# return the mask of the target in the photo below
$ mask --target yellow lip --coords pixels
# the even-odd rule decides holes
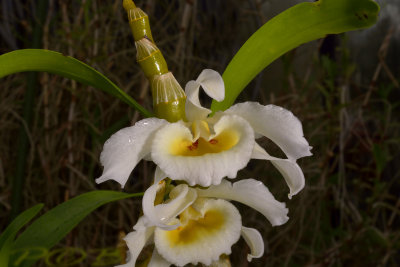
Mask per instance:
[[[199,217],[199,213],[195,210],[190,207],[180,215],[181,219],[180,220],[182,224],[186,220],[186,224],[181,225],[180,227],[174,230],[170,231],[166,233],[167,240],[169,241],[171,247],[178,246],[183,246],[198,242],[200,243],[203,242],[211,237],[222,228],[225,222],[224,214],[220,210],[216,209],[211,209],[205,212],[204,216]]]
[[[194,142],[188,139],[177,136],[171,143],[169,150],[172,155],[181,156],[201,156],[210,153],[219,153],[223,151],[228,150],[235,146],[239,140],[239,136],[238,132],[233,129],[226,129],[210,140],[207,140],[202,137],[200,137]],[[196,136],[198,127],[191,127],[194,131],[193,135]],[[204,134],[199,135],[204,137]],[[202,129],[206,129],[203,126]]]

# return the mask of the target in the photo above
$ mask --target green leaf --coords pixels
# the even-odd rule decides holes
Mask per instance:
[[[223,75],[226,91],[225,99],[221,102],[213,101],[211,109],[214,112],[227,109],[232,105],[239,94],[256,75],[272,62],[283,54],[300,45],[317,39],[322,38],[328,34],[337,34],[349,31],[370,27],[376,22],[379,9],[378,4],[371,0],[321,0],[316,2],[309,2],[301,3],[290,8],[273,18],[265,24],[250,37],[234,57],[227,67]]]
[[[46,213],[30,225],[18,238],[12,247],[19,252],[13,255],[12,261],[20,263],[23,262],[23,265],[18,266],[31,266],[38,258],[28,257],[24,251],[32,248],[49,249],[59,242],[63,238],[82,220],[90,213],[97,208],[107,203],[131,197],[143,196],[143,193],[132,194],[128,194],[120,192],[110,191],[94,191],[80,195],[59,205]],[[21,258],[25,255],[25,259]]]
[[[10,255],[12,244],[18,231],[36,215],[42,208],[44,204],[39,204],[25,211],[16,217],[8,226],[0,236],[0,266],[8,266],[8,263]]]
[[[0,56],[0,78],[12,74],[20,72],[33,71],[46,72],[60,75],[94,87],[102,90],[120,99],[143,114],[144,116],[149,117],[153,116],[150,112],[145,109],[110,80],[95,69],[76,59],[57,52],[40,49],[24,49],[14,51],[1,55]]]

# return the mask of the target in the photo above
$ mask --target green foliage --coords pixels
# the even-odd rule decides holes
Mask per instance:
[[[0,236],[0,266],[8,266],[8,263],[13,242],[18,231],[34,217],[42,208],[44,204],[38,204],[33,207],[27,210],[22,213],[12,221]]]
[[[30,225],[17,239],[11,248],[18,249],[21,253],[15,253],[12,259],[14,260],[18,258],[23,251],[24,249],[37,248],[49,249],[59,242],[63,238],[81,221],[90,213],[102,205],[115,201],[131,197],[141,196],[141,193],[135,194],[129,194],[112,191],[93,191],[78,196],[57,206],[42,216]],[[38,259],[27,258],[25,262],[21,266],[30,266]]]
[[[335,34],[370,27],[376,22],[379,9],[378,4],[371,0],[321,0],[316,2],[309,2],[301,3],[292,7],[281,13],[269,21],[253,34],[240,49],[229,64],[223,74],[226,90],[225,100],[219,102],[213,101],[211,108],[213,112],[227,109],[232,105],[239,94],[256,75],[272,62],[283,54],[300,45],[323,37],[328,34]]]
[[[152,117],[151,113],[145,109],[116,85],[106,77],[93,68],[74,58],[53,51],[38,49],[26,49],[22,50],[18,50],[7,53],[0,56],[0,78],[14,73],[30,71],[38,71],[51,73],[60,75],[94,87],[102,90],[120,99],[143,114],[145,117]]]

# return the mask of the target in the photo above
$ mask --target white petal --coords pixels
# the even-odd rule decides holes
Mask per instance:
[[[277,144],[287,156],[290,159],[297,159],[303,157],[313,155],[310,151],[311,148],[308,143],[303,134],[302,125],[298,118],[294,116],[291,112],[281,107],[270,105],[264,106],[254,102],[247,102],[243,103],[240,103],[233,106],[224,112],[228,114],[236,114],[246,119],[254,129],[254,131],[267,137]]]
[[[269,160],[280,172],[283,176],[290,190],[288,195],[289,199],[290,199],[304,188],[305,182],[304,174],[299,166],[294,160],[286,159],[282,159],[270,156],[265,150],[256,143],[253,152],[252,159],[260,159]]]
[[[154,232],[155,227],[145,227],[146,222],[145,218],[141,217],[138,221],[134,228],[135,231],[129,233],[124,239],[129,249],[128,254],[129,252],[128,260],[126,264],[120,265],[115,267],[135,267],[136,262],[137,258],[145,245],[146,245],[151,238]]]
[[[172,230],[177,228],[180,224],[168,225],[168,224],[172,218],[174,218],[178,215],[189,206],[196,200],[197,196],[196,190],[193,189],[184,184],[179,185],[173,189],[170,193],[170,199],[167,203],[154,206],[154,201],[156,196],[157,190],[161,185],[159,181],[146,190],[142,201],[143,205],[143,211],[144,215],[148,218],[150,224],[167,230]]]
[[[147,266],[148,267],[169,267],[171,264],[162,257],[161,256],[157,251],[157,249],[154,249],[152,255],[151,259]]]
[[[250,158],[254,145],[254,133],[252,129],[245,120],[238,116],[224,116],[215,124],[213,129],[216,134],[210,135],[208,142],[213,139],[217,140],[220,137],[219,145],[223,146],[229,140],[234,140],[231,147],[222,149],[218,152],[212,152],[194,156],[183,155],[185,151],[190,147],[184,144],[191,144],[195,141],[192,134],[188,128],[180,123],[174,123],[166,126],[159,130],[155,136],[152,148],[152,158],[157,165],[173,180],[183,180],[192,186],[196,184],[203,186],[208,186],[212,184],[219,184],[223,177],[235,178],[238,171],[246,166]],[[179,147],[179,153],[175,151]]]
[[[253,258],[259,258],[263,255],[264,251],[264,244],[263,239],[261,235],[256,229],[244,227],[242,225],[242,230],[241,232],[242,236],[250,248],[252,254],[248,254],[247,258],[250,263]]]
[[[127,181],[131,172],[137,164],[145,155],[150,153],[151,146],[154,133],[161,127],[168,123],[164,120],[153,118],[145,119],[138,122],[133,126],[121,129],[110,137],[106,142],[100,157],[100,161],[104,168],[102,176],[96,179],[96,183],[100,183],[112,179],[118,182],[123,188]]]
[[[190,121],[201,120],[205,119],[211,112],[212,111],[208,109],[201,106],[199,99],[199,93],[200,83],[199,83],[195,81],[190,81],[186,84],[185,88],[185,92],[187,96],[185,107],[186,118]]]
[[[201,85],[207,95],[219,102],[223,100],[225,96],[225,89],[224,82],[220,74],[217,72],[211,69],[204,69],[200,74],[196,81]]]
[[[154,182],[145,192],[142,201],[142,209],[146,219],[146,225],[147,227],[152,226],[156,226],[162,222],[161,219],[157,215],[154,204],[156,197],[157,193],[165,186],[165,181],[162,181],[167,177],[166,175],[157,165],[154,177]]]
[[[221,199],[200,199],[193,204],[196,213],[201,215],[188,220],[186,224],[175,230],[171,231],[167,231],[157,228],[154,237],[156,247],[161,256],[173,264],[180,266],[190,263],[194,264],[201,263],[209,266],[213,261],[218,260],[221,254],[230,254],[232,245],[237,242],[240,236],[241,228],[241,218],[239,213],[235,207],[230,203]]]
[[[245,179],[232,184],[226,180],[222,180],[221,184],[216,186],[211,186],[206,189],[197,189],[199,197],[211,197],[220,198],[237,201],[255,209],[261,213],[271,222],[272,226],[277,226],[286,223],[288,219],[288,210],[285,206],[285,204],[276,200],[265,185],[261,182],[253,179]]]
[[[201,120],[206,118],[211,112],[210,110],[201,106],[199,99],[199,90],[200,86],[204,89],[205,93],[212,98],[218,101],[222,101],[225,96],[225,89],[223,80],[219,73],[213,70],[209,69],[205,69],[200,74],[196,81],[190,81],[186,84],[185,88],[185,92],[187,96],[186,107],[185,105],[186,116],[189,121]]]

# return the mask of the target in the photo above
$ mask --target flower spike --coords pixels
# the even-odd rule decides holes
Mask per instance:
[[[129,22],[135,42],[135,44],[137,51],[137,61],[148,79],[152,89],[154,113],[159,118],[165,119],[168,121],[173,122],[181,120],[185,120],[185,106],[186,96],[181,87],[171,72],[169,72],[167,64],[161,52],[155,43],[153,39],[147,14],[141,9],[136,7],[132,0],[124,0],[123,5],[127,13]]]

